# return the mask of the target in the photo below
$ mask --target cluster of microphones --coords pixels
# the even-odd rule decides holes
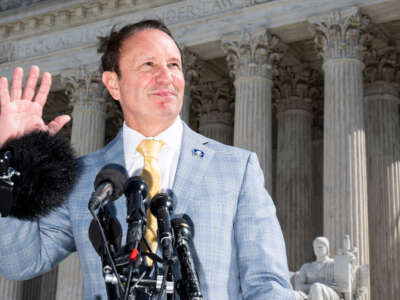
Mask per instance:
[[[184,214],[171,218],[175,203],[173,193],[158,193],[150,200],[148,196],[148,187],[144,179],[138,176],[127,178],[126,169],[116,164],[109,164],[102,168],[96,177],[94,184],[95,190],[91,196],[88,207],[93,217],[89,230],[89,237],[94,248],[101,258],[104,278],[109,299],[127,300],[146,295],[150,298],[156,297],[160,300],[164,294],[169,299],[174,299],[176,294],[183,300],[199,300],[203,299],[197,274],[191,250],[191,242],[193,235],[193,224],[190,217]],[[127,213],[126,219],[127,223],[126,243],[122,246],[122,231],[120,223],[108,208],[108,203],[119,198],[123,193],[126,197]],[[158,240],[161,256],[156,253],[151,252],[149,244],[145,237],[147,221],[146,212],[148,208],[157,219],[158,231]],[[150,267],[147,262],[149,259],[153,262]],[[180,265],[180,268],[175,268],[175,264]],[[179,270],[180,274],[175,273]]]
[[[172,193],[159,193],[149,200],[147,183],[142,178],[137,176],[128,178],[125,168],[114,163],[104,167],[96,177],[94,184],[95,190],[91,196],[88,207],[94,219],[89,228],[89,238],[101,259],[104,279],[109,300],[127,300],[158,297],[160,300],[165,294],[168,300],[174,298],[176,294],[183,300],[203,300],[191,250],[193,231],[193,224],[189,216],[185,215],[170,217],[174,208],[174,198]],[[58,136],[51,136],[48,132],[36,131],[17,139],[11,140],[0,148],[0,217],[12,217],[23,220],[34,221],[49,214],[64,204],[80,173],[81,167],[68,141]],[[119,198],[124,193],[127,203],[127,226],[126,243],[122,246],[122,229],[121,225],[110,209],[109,203]],[[148,208],[157,219],[158,227],[158,242],[161,255],[153,253],[145,237]],[[153,262],[150,267],[148,260]]]

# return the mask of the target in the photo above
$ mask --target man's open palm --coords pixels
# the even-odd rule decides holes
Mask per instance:
[[[3,77],[0,78],[0,99],[1,103],[0,126],[0,146],[11,139],[18,138],[31,132],[37,130],[47,131],[52,135],[56,134],[71,118],[67,115],[62,115],[57,117],[46,125],[42,117],[43,108],[47,100],[51,85],[51,74],[46,72],[43,74],[39,88],[35,95],[36,86],[41,72],[37,66],[31,66],[24,90],[22,91],[23,68],[17,67],[14,71],[10,93],[9,90],[7,78]]]

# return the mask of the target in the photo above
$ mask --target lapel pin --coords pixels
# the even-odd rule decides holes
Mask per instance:
[[[202,158],[204,157],[204,152],[201,150],[197,149],[193,149],[192,154],[197,157]]]

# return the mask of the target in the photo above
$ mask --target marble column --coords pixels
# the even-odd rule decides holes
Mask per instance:
[[[106,113],[107,107],[106,102],[105,89],[101,82],[100,74],[96,71],[93,72],[80,70],[79,74],[66,78],[67,88],[67,92],[69,95],[73,106],[72,117],[72,124],[71,143],[78,155],[84,155],[94,151],[104,146]]]
[[[22,296],[23,294],[23,286],[24,282],[22,281],[9,281],[0,276],[0,299],[15,300],[23,300]]]
[[[369,217],[371,262],[371,299],[398,300],[400,292],[400,224],[399,220],[400,212],[400,145],[399,106],[400,100],[399,93],[400,73],[399,69],[400,61],[400,52],[392,48],[387,48],[382,51],[369,50],[366,56],[365,82],[366,132],[368,167],[368,188],[370,219]]]
[[[197,87],[199,93],[195,93],[194,103],[193,104],[199,123],[199,132],[204,135],[225,144],[229,145],[233,145],[233,116],[234,104],[231,83],[227,80],[218,80],[220,81],[206,82]]]
[[[192,123],[191,122],[190,117],[191,113],[192,101],[191,93],[193,85],[198,84],[200,73],[202,69],[202,65],[201,61],[198,56],[198,55],[186,48],[183,51],[183,70],[185,78],[185,85],[183,106],[181,112],[181,116],[182,120],[188,124]]]
[[[40,276],[24,282],[22,300],[36,300],[38,299],[43,300],[51,300],[55,299],[56,295],[57,287],[57,281],[58,267],[57,267],[51,271]]]
[[[72,116],[72,123],[71,144],[79,156],[87,154],[100,148],[104,145],[105,133],[106,112],[107,108],[105,93],[105,89],[101,82],[99,73],[95,71],[80,70],[76,74],[65,77],[64,82],[73,107]],[[78,255],[75,253],[71,255],[59,265],[58,276],[58,284],[56,300],[71,299],[83,299],[82,277]]]
[[[369,264],[368,202],[367,190],[366,153],[363,99],[363,77],[362,72],[364,65],[362,61],[363,45],[363,33],[368,23],[368,19],[361,16],[357,8],[351,8],[343,11],[337,11],[325,16],[313,17],[309,19],[317,46],[323,58],[324,82],[324,188],[323,192],[324,202],[324,234],[331,241],[331,253],[335,254],[340,247],[345,235],[349,234],[352,240],[359,251],[358,258],[361,264]]]
[[[228,65],[234,78],[235,92],[234,145],[240,147],[256,152],[265,176],[265,183],[268,190],[272,193],[272,134],[271,103],[272,75],[272,66],[273,60],[277,55],[276,51],[279,39],[268,31],[264,30],[260,32],[250,32],[244,31],[240,34],[234,34],[229,36],[225,36],[222,40],[222,47],[226,54]]]
[[[312,101],[322,89],[317,87],[319,76],[317,71],[310,68],[295,71],[289,66],[280,66],[277,70],[277,75],[274,79],[274,98],[276,97],[278,128],[276,190],[276,201],[278,216],[286,242],[289,270],[299,270],[302,265],[313,258],[313,251],[312,247],[313,235],[311,208],[314,192],[312,160],[312,134],[313,112]]]

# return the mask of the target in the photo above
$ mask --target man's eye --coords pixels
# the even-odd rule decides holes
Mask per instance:
[[[180,69],[181,67],[179,63],[171,63],[170,65],[173,67]]]
[[[146,62],[142,65],[149,66],[153,66],[154,65],[153,62]]]

